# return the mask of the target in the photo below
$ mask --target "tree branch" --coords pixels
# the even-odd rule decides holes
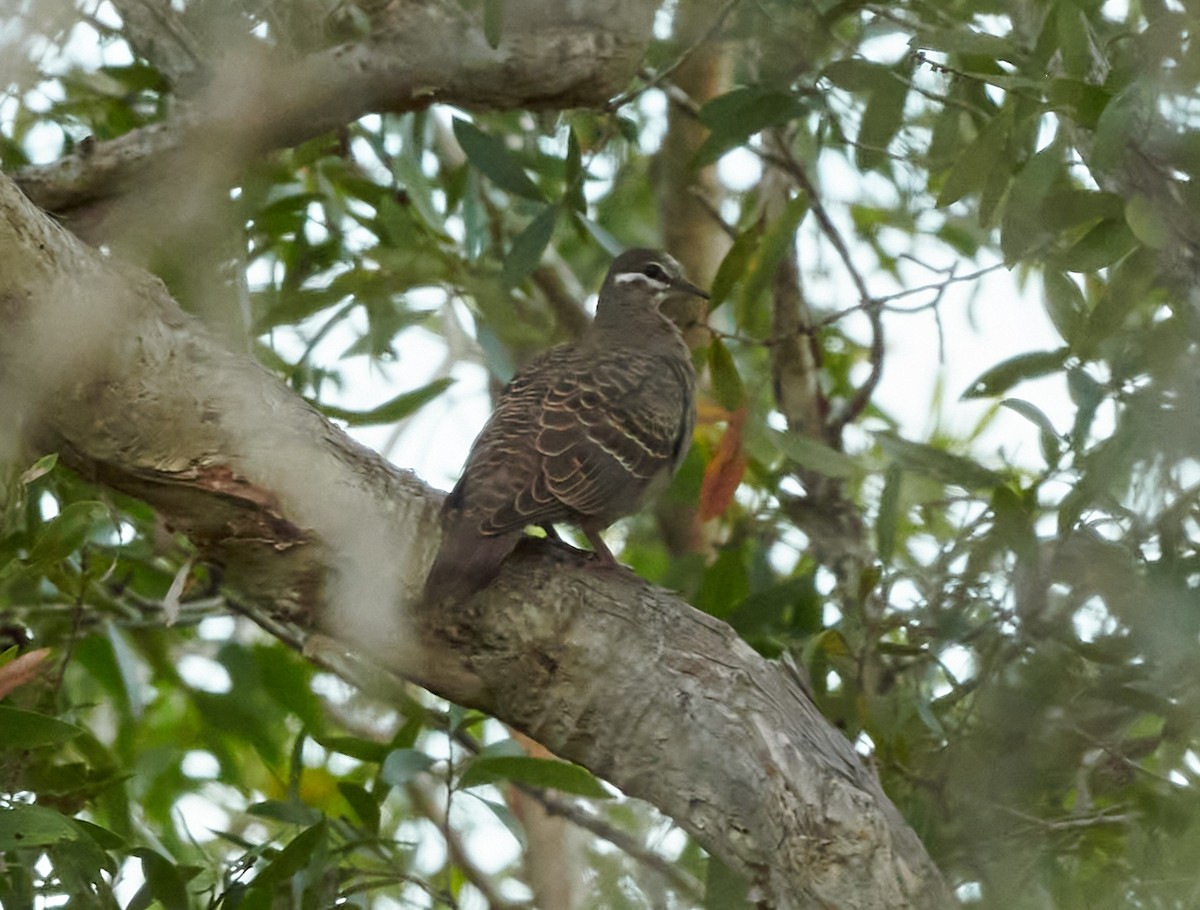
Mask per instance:
[[[263,47],[256,56],[232,56],[213,64],[214,82],[197,101],[179,106],[170,119],[79,150],[52,163],[22,168],[13,175],[26,194],[45,210],[61,213],[119,194],[151,173],[172,175],[172,192],[180,190],[175,174],[186,173],[229,186],[236,183],[245,162],[267,150],[291,146],[373,112],[421,110],[436,102],[476,109],[600,107],[632,78],[652,33],[651,25],[659,0],[606,0],[582,6],[551,4],[541,0],[512,0],[505,4],[506,25],[497,48],[489,45],[478,17],[455,3],[394,3],[371,37],[287,62]],[[200,150],[209,164],[204,169],[181,167]]]

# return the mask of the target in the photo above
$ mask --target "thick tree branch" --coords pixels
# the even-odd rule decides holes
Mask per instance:
[[[842,735],[824,720],[786,669],[755,654],[725,625],[629,574],[596,574],[571,554],[537,542],[521,548],[494,586],[473,600],[439,615],[414,615],[410,604],[432,554],[437,494],[352,441],[245,356],[229,353],[170,300],[158,280],[103,258],[34,209],[7,178],[0,177],[0,401],[4,420],[84,474],[148,501],[221,569],[235,597],[329,635],[453,701],[481,708],[662,809],[725,861],[748,876],[770,906],[867,908],[946,907],[950,898],[923,849]]]
[[[607,0],[585,4],[559,4],[536,0],[511,0],[505,4],[505,22],[498,47],[489,46],[478,17],[454,2],[394,3],[371,37],[287,62],[265,48],[254,58],[243,55],[213,63],[216,78],[200,99],[178,107],[172,118],[87,147],[47,165],[25,167],[14,175],[22,190],[41,207],[59,214],[119,194],[151,173],[172,174],[172,190],[179,191],[178,173],[194,174],[194,168],[180,167],[202,150],[208,160],[216,153],[222,167],[210,165],[199,173],[219,183],[234,184],[245,161],[267,150],[291,146],[373,112],[419,110],[438,102],[476,109],[599,107],[626,85],[635,73],[649,39],[658,0]]]

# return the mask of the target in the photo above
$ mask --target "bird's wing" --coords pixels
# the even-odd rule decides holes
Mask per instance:
[[[475,442],[461,478],[445,506],[477,517],[480,534],[499,535],[531,525],[605,515],[611,520],[634,509],[649,482],[664,469],[676,467],[690,440],[694,417],[690,403],[694,378],[687,363],[625,351],[618,356],[566,347],[553,350],[517,376],[502,393],[493,414]]]
[[[473,444],[460,480],[447,498],[444,509],[460,512],[471,522],[477,522],[478,534],[495,535],[521,529],[529,524],[558,521],[569,517],[569,511],[549,493],[541,468],[542,457],[533,444],[541,428],[540,420],[544,400],[556,377],[569,368],[574,356],[571,348],[555,348],[520,372],[500,394],[493,413]]]
[[[547,492],[581,516],[608,515],[609,520],[633,510],[652,479],[677,463],[676,457],[690,440],[692,379],[688,365],[669,358],[625,350],[618,355],[601,355],[583,368],[560,375],[543,400],[536,446],[542,457],[542,474]]]

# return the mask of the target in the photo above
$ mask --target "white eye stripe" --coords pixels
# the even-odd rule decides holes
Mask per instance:
[[[652,278],[641,272],[629,272],[615,275],[613,278],[614,283],[621,284],[625,284],[639,282],[657,290],[666,290],[671,286],[666,282]]]

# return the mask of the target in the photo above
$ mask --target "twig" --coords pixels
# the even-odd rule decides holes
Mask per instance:
[[[728,16],[741,0],[726,0],[707,30],[669,65],[656,73],[651,73],[647,70],[639,70],[639,77],[645,81],[642,86],[626,91],[607,104],[608,111],[615,111],[648,90],[657,86],[663,82],[683,64],[695,52],[712,38],[721,27]]]
[[[419,779],[413,779],[406,786],[406,791],[420,813],[426,817],[442,833],[450,859],[459,867],[465,877],[485,898],[493,910],[519,910],[533,907],[528,901],[515,901],[507,899],[501,894],[497,885],[488,874],[479,869],[471,860],[461,838],[449,823],[448,815],[438,801],[431,788]]]

